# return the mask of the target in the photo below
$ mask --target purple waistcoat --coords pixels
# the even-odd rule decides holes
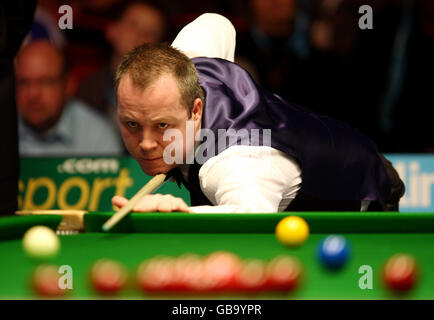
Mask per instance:
[[[299,192],[318,198],[328,200],[356,201],[365,200],[376,201],[384,206],[390,191],[390,181],[379,155],[375,144],[367,137],[346,124],[288,102],[258,86],[244,69],[237,65],[225,60],[214,58],[195,58],[193,61],[198,72],[201,85],[205,92],[205,106],[202,119],[202,128],[212,129],[216,137],[215,146],[216,154],[223,152],[217,148],[218,129],[233,129],[237,131],[244,128],[249,130],[254,129],[271,129],[271,146],[295,158],[301,167],[302,175],[302,185]],[[211,204],[200,189],[198,178],[199,164],[190,165],[189,176],[189,184],[185,183],[191,194],[191,205]]]

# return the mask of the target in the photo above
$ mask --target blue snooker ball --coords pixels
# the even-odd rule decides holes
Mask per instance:
[[[348,259],[350,254],[350,250],[349,245],[347,241],[343,236],[335,235],[330,235],[323,239],[320,243],[318,247],[318,256],[323,265],[329,269],[336,270],[342,267],[346,263]]]

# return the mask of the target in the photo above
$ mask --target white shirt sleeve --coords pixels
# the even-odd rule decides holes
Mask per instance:
[[[221,58],[234,62],[234,58],[236,39],[236,32],[234,27],[228,19],[218,14],[207,13],[200,16],[192,22],[185,26],[178,34],[171,45],[184,53],[190,58],[198,57]]]
[[[202,206],[190,207],[192,213],[255,213],[276,212],[284,210],[295,197],[301,186],[301,171],[297,163],[290,157],[284,153],[270,147],[256,146],[232,146],[220,154],[210,159],[200,168],[199,175],[201,189],[214,206]]]

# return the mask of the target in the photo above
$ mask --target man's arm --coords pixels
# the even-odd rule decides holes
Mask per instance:
[[[171,45],[180,50],[190,58],[200,57],[219,58],[228,60],[234,63],[234,58],[236,39],[236,34],[235,29],[231,22],[226,18],[217,14],[207,13],[200,16],[181,30]]]
[[[214,206],[203,206],[191,207],[189,211],[199,213],[226,212],[228,213],[235,212],[253,213],[274,212],[285,209],[296,195],[301,186],[301,171],[296,162],[279,151],[268,147],[233,146],[217,156],[210,159],[203,165],[199,173],[201,189]],[[283,202],[285,208],[278,208]]]
[[[301,170],[295,161],[281,152],[269,147],[234,146],[229,148],[217,156],[212,158],[205,163],[199,172],[199,177],[202,191],[214,205],[210,206],[198,206],[188,207],[182,199],[168,195],[148,195],[142,198],[133,210],[137,212],[164,211],[164,212],[179,211],[198,213],[255,213],[276,212],[280,210],[284,210],[295,197],[301,185]],[[122,197],[116,196],[111,200],[115,206],[121,207],[129,201]]]

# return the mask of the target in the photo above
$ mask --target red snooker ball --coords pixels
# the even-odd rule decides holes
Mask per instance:
[[[206,285],[208,291],[233,291],[237,286],[237,281],[239,273],[241,270],[243,265],[241,259],[236,255],[230,252],[222,251],[216,251],[204,258],[203,265],[203,276],[202,280]]]
[[[91,282],[93,287],[96,292],[103,294],[115,294],[122,290],[125,286],[127,281],[127,272],[124,266],[120,263],[116,261],[108,259],[101,259],[94,263],[91,270]]]
[[[200,291],[201,287],[199,286],[203,283],[202,279],[203,275],[203,266],[202,259],[200,256],[193,254],[189,254],[187,253],[175,259],[174,270],[174,280],[172,286],[171,286],[173,290],[186,292],[189,291]]]
[[[146,293],[157,292],[163,292],[171,290],[175,285],[175,261],[172,257],[164,256],[158,256],[151,259],[143,261],[139,266],[136,273],[137,279],[137,283],[140,289]]]
[[[68,291],[61,287],[59,282],[61,275],[58,271],[58,266],[50,264],[40,264],[35,270],[32,275],[31,283],[34,290],[38,296],[47,297],[60,297],[64,295]]]
[[[237,282],[238,286],[237,290],[243,291],[256,292],[264,290],[267,278],[266,277],[266,272],[267,264],[263,261],[256,259],[251,259],[243,262],[242,268],[238,276]]]
[[[190,256],[186,265],[184,275],[184,284],[187,292],[205,292],[209,291],[212,287],[214,283],[212,282],[210,278],[207,274],[205,267],[205,259],[197,255],[190,255]]]
[[[265,289],[272,291],[290,291],[294,289],[299,284],[301,276],[302,270],[302,266],[298,259],[294,257],[283,255],[285,256],[279,256],[270,261],[267,266],[266,273],[266,280]]]
[[[387,287],[392,290],[397,291],[407,291],[413,288],[416,282],[417,278],[417,265],[416,261],[414,257],[408,254],[396,254],[388,259],[385,265],[383,273],[384,280]]]

